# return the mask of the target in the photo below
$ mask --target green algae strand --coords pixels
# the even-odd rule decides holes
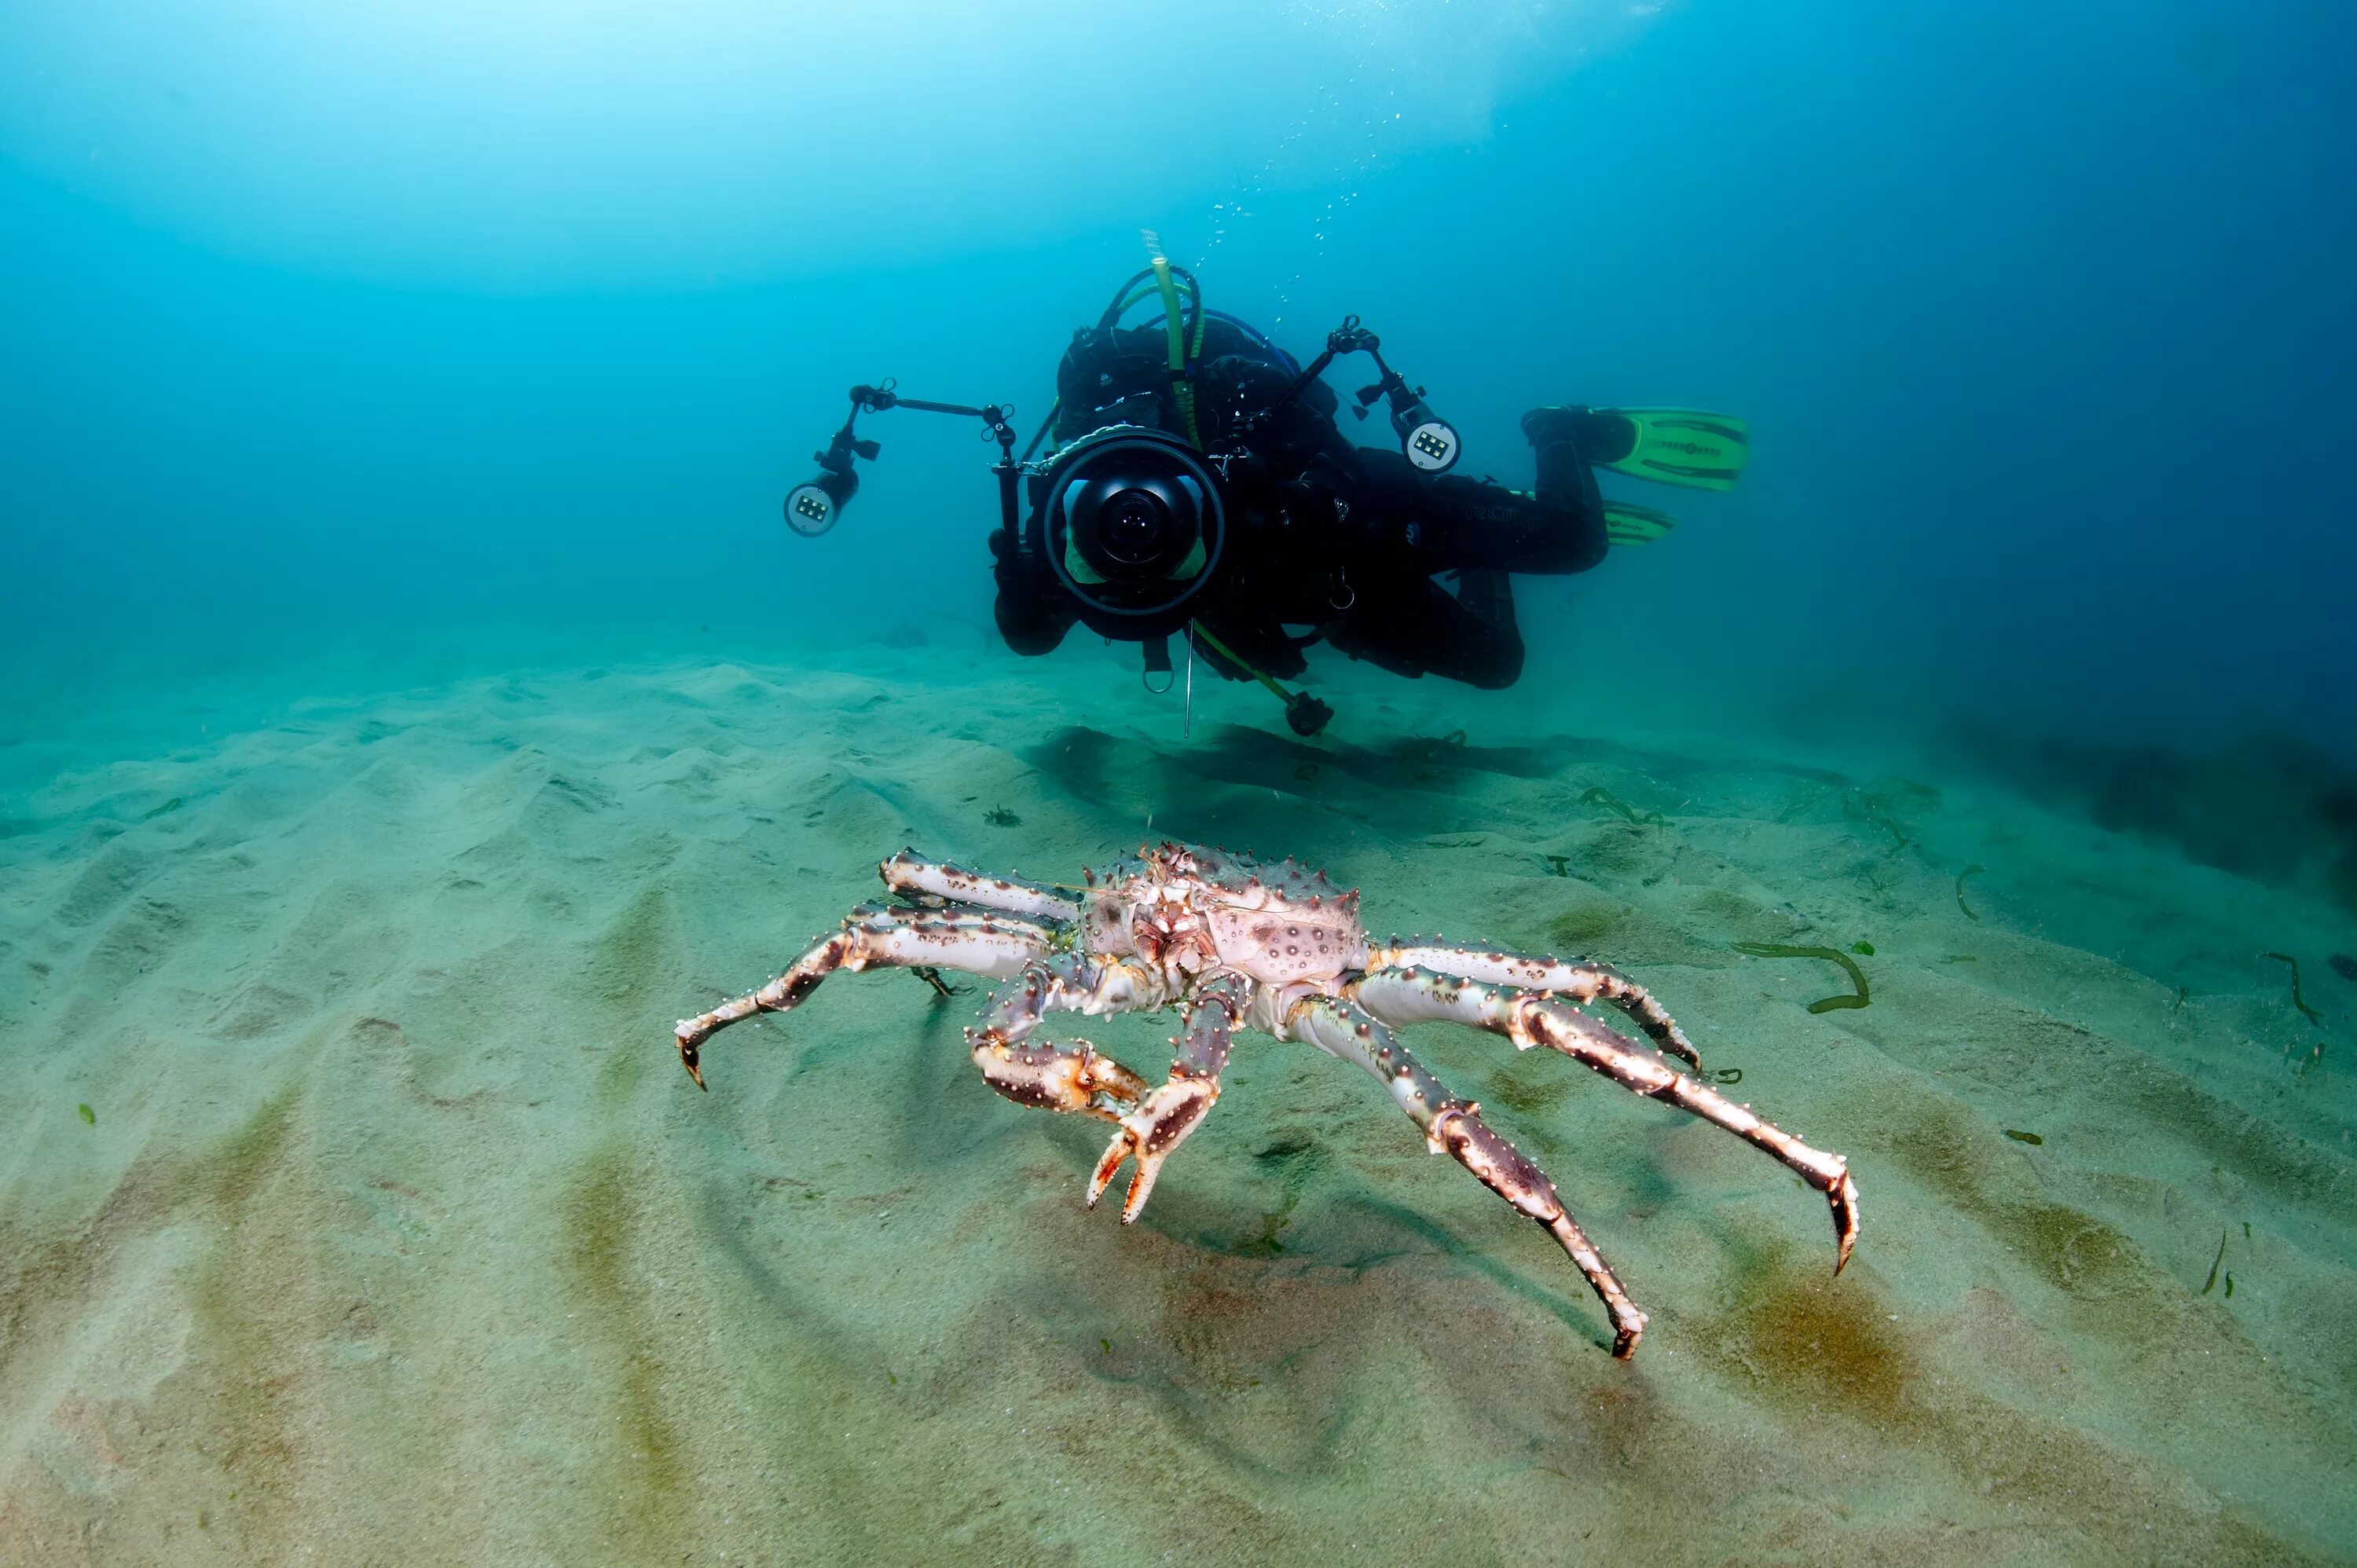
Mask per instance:
[[[1833,948],[1751,942],[1734,943],[1735,950],[1750,956],[1770,958],[1814,959],[1833,962],[1845,969],[1857,987],[1856,994],[1830,996],[1807,1004],[1807,1010],[1814,1015],[1840,1009],[1864,1008],[1869,1004],[1870,991],[1864,972],[1849,955]]]

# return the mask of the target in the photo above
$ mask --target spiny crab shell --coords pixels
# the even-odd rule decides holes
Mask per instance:
[[[1222,967],[1267,986],[1333,979],[1363,963],[1368,943],[1358,918],[1359,892],[1338,893],[1325,874],[1298,866],[1290,860],[1265,866],[1222,851],[1167,843],[1119,863],[1100,882],[1094,870],[1083,872],[1090,887],[1081,930],[1081,944],[1091,952],[1135,957],[1189,978]]]

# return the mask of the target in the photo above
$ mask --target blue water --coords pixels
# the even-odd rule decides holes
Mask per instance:
[[[2000,714],[2041,729],[2202,742],[2261,723],[2347,753],[2357,732],[2357,467],[2339,458],[2352,420],[2352,155],[2340,70],[2357,28],[2311,5],[2214,4],[1988,7],[1231,5],[1112,20],[1079,5],[923,23],[920,6],[781,16],[715,3],[664,21],[453,5],[328,19],[299,6],[166,7],[123,29],[98,8],[18,6],[0,27],[1,639],[35,661],[76,644],[306,644],[326,632],[538,625],[582,643],[694,625],[834,636],[899,595],[985,622],[991,487],[965,430],[905,414],[876,423],[888,452],[843,529],[815,545],[778,528],[777,500],[838,418],[844,386],[890,373],[912,394],[1045,410],[1060,346],[1159,233],[1208,294],[1307,355],[1346,310],[1361,313],[1471,442],[1469,468],[1528,482],[1515,417],[1540,401],[1724,405],[1755,420],[1758,463],[1737,496],[1690,500],[1674,546],[1524,591],[1536,670],[1590,701],[1675,703],[1739,682],[1753,701],[1808,703],[1833,682],[1855,703]]]

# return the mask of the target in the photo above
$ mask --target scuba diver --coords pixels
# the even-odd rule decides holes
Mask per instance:
[[[1748,427],[1731,416],[1682,410],[1539,407],[1521,421],[1536,466],[1532,491],[1451,474],[1462,449],[1457,433],[1383,360],[1378,337],[1350,316],[1307,368],[1242,319],[1204,306],[1193,277],[1153,249],[1153,264],[1124,284],[1095,324],[1077,330],[1058,368],[1056,403],[1017,463],[1005,409],[913,402],[885,385],[852,389],[853,414],[818,460],[822,473],[788,497],[786,521],[805,534],[824,532],[858,483],[851,461],[877,451],[852,433],[858,413],[899,406],[980,416],[1000,445],[1001,524],[990,535],[998,631],[1013,652],[1037,656],[1055,650],[1074,625],[1143,645],[1147,676],[1170,676],[1169,636],[1230,680],[1258,679],[1286,701],[1290,725],[1305,736],[1321,729],[1332,710],[1280,682],[1306,671],[1305,649],[1318,642],[1410,679],[1428,674],[1494,690],[1513,684],[1524,661],[1509,575],[1579,573],[1598,565],[1612,544],[1645,543],[1675,525],[1666,514],[1601,497],[1596,467],[1701,489],[1729,489],[1748,456]],[[1342,399],[1319,378],[1338,357],[1367,353],[1381,378],[1357,393],[1353,413],[1362,420],[1379,398],[1387,404],[1399,449],[1359,446],[1337,423]],[[1161,320],[1122,325],[1139,304],[1159,305]]]

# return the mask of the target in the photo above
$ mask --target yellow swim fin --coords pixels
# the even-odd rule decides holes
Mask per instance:
[[[1703,411],[1660,408],[1601,408],[1589,411],[1603,421],[1613,438],[1625,435],[1625,451],[1620,439],[1608,439],[1603,450],[1586,453],[1591,461],[1624,473],[1666,484],[1719,491],[1731,490],[1748,461],[1749,440],[1749,422],[1735,416]]]
[[[1631,503],[1607,499],[1602,508],[1609,543],[1614,546],[1631,546],[1650,542],[1665,535],[1676,526],[1676,519],[1664,512]]]

